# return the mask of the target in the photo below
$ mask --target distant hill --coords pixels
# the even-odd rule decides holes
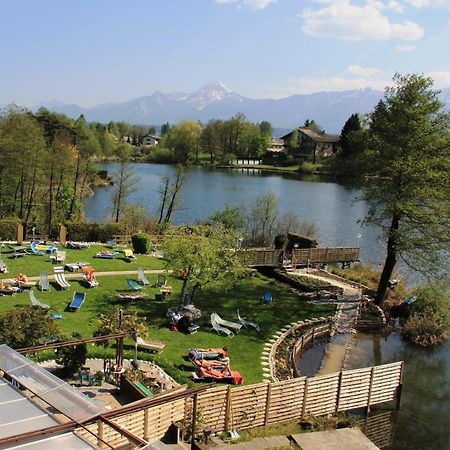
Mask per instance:
[[[136,124],[158,125],[167,122],[174,123],[186,119],[200,120],[205,123],[212,119],[228,119],[238,112],[243,112],[251,122],[269,121],[274,127],[289,129],[302,125],[306,119],[313,119],[329,133],[339,133],[348,117],[354,113],[369,113],[383,96],[383,92],[368,88],[338,92],[320,92],[307,95],[295,95],[280,99],[251,99],[232,92],[220,82],[211,82],[191,94],[177,93],[165,94],[158,91],[149,96],[140,97],[121,103],[106,103],[88,109],[75,104],[54,103],[43,105],[54,111],[63,113],[74,119],[83,113],[88,121],[108,122],[112,120],[117,121],[125,121]],[[450,88],[442,91],[442,100],[450,107]]]

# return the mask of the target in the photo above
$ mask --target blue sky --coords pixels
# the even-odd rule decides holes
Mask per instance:
[[[450,0],[38,0],[0,0],[0,104],[14,102],[31,106],[42,101],[59,101],[87,106],[108,102],[118,102],[160,91],[165,92],[191,92],[210,81],[221,81],[233,91],[251,98],[278,98],[290,95],[368,87],[382,89],[391,79],[395,72],[406,73],[419,72],[432,76],[438,88],[450,87]]]

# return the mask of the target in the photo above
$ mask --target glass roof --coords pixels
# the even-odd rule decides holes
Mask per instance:
[[[106,411],[106,407],[93,401],[76,389],[52,374],[27,358],[3,343],[0,347],[0,368],[14,380],[71,419],[77,422],[81,422],[93,417]]]

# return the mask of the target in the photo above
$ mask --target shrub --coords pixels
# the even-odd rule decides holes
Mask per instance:
[[[174,155],[172,150],[167,148],[158,147],[154,149],[153,149],[149,155],[148,154],[147,160],[148,162],[159,163],[169,163],[174,162]]]
[[[110,223],[104,224],[77,222],[69,222],[65,224],[67,228],[67,236],[69,240],[77,241],[98,242],[106,242],[112,239],[116,235],[126,234],[125,228],[122,224]]]
[[[145,254],[149,253],[151,246],[151,236],[145,233],[137,233],[139,234],[134,234],[131,239],[132,240],[133,250],[136,253],[141,254]]]
[[[422,346],[430,346],[439,344],[445,342],[448,338],[448,330],[450,326],[449,301],[449,296],[445,286],[441,284],[432,285],[428,284],[416,290],[415,294],[417,299],[410,307],[409,314],[403,328],[403,333],[404,337],[412,342]]]

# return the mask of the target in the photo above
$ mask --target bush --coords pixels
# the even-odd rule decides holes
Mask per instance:
[[[147,157],[147,161],[149,162],[158,163],[170,163],[174,162],[174,155],[172,150],[167,148],[161,148],[156,147],[158,148],[153,149]]]
[[[115,235],[127,234],[124,225],[115,223],[108,223],[104,224],[76,222],[66,222],[68,240],[76,241],[99,242],[106,242],[113,239]]]
[[[145,233],[140,233],[138,234],[134,234],[131,239],[132,240],[133,250],[136,253],[141,254],[145,254],[149,253],[151,246],[151,236]]]
[[[412,342],[422,346],[430,346],[439,344],[445,342],[448,338],[448,330],[450,326],[449,301],[450,300],[446,286],[439,284],[434,285],[428,284],[416,290],[417,300],[410,305],[409,313],[403,328],[403,336]]]

